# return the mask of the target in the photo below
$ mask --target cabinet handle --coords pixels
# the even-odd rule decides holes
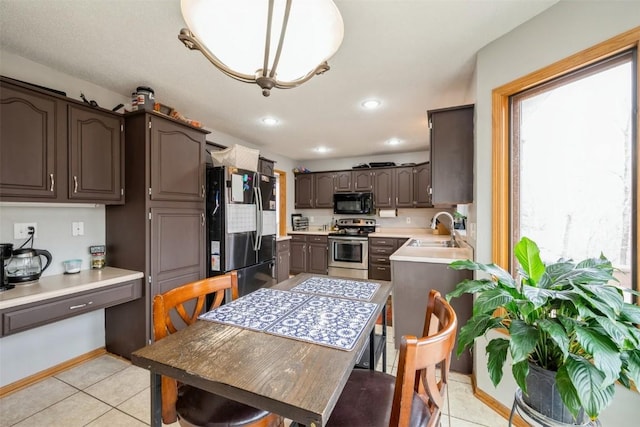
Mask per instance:
[[[90,301],[87,303],[71,306],[68,308],[71,310],[73,310],[86,307],[87,306],[92,304],[94,302]]]
[[[377,267],[378,270],[383,270],[383,271],[387,269],[383,267]]]
[[[201,213],[201,225],[204,226],[205,224],[205,214],[203,213]]]
[[[78,181],[77,176],[73,176],[74,186],[74,193],[77,193],[78,187]]]
[[[383,259],[379,259],[376,261],[381,262],[385,262],[388,260],[385,258],[381,258]]]
[[[201,187],[201,198],[204,198],[205,196],[205,187],[203,184]]]
[[[388,199],[388,203],[390,206],[390,196]]]
[[[52,172],[50,175],[50,191],[53,192],[54,190],[55,181],[54,179],[54,175]]]
[[[398,197],[395,198],[395,203],[398,204]]]

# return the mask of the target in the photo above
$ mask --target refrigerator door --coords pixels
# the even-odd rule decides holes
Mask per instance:
[[[254,187],[255,173],[250,171],[243,171],[233,168],[221,167],[207,168],[207,221],[208,237],[207,241],[209,258],[208,277],[236,269],[242,268],[255,264],[257,260],[256,242],[257,238],[257,207],[254,203]],[[231,198],[237,199],[234,203]]]
[[[271,287],[275,282],[273,275],[274,262],[272,261],[261,263],[242,269],[238,269],[238,288],[239,296],[243,296],[254,291],[264,287]]]
[[[256,184],[257,172],[229,167],[225,167],[226,172],[225,177],[226,177],[224,185],[227,191],[226,198],[227,203],[255,204],[254,195],[254,188],[257,188]]]
[[[276,211],[276,178],[271,176],[263,175],[258,175],[259,186],[261,195],[261,206],[263,211]]]
[[[270,235],[262,236],[260,248],[258,251],[258,262],[260,263],[270,261],[274,261],[276,252],[276,236],[273,234]]]

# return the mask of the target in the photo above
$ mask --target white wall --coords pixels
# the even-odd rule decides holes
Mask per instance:
[[[492,111],[491,94],[493,89],[633,28],[640,24],[640,4],[636,1],[562,1],[484,48],[478,53],[476,68],[476,87],[475,196],[476,203],[471,206],[469,221],[477,223],[476,259],[481,262],[491,262],[491,179],[492,175],[491,156],[491,115]],[[629,426],[636,422],[640,400],[638,393],[628,392],[619,386],[614,404],[601,415],[602,424],[608,426]],[[475,355],[476,363],[475,369],[478,388],[494,397],[504,405],[510,407],[513,401],[514,385],[511,379],[505,381],[495,390],[486,372],[486,359],[484,346],[477,346]]]

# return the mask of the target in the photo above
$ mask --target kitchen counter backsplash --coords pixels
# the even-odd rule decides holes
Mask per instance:
[[[14,239],[13,231],[14,223],[36,223],[36,236],[33,243],[33,248],[44,249],[52,253],[52,261],[50,266],[42,273],[42,277],[64,273],[63,261],[73,259],[82,259],[81,270],[90,269],[90,258],[89,247],[93,245],[105,245],[105,205],[78,204],[8,203],[1,203],[0,208],[0,242],[13,244],[15,250],[27,239]],[[84,226],[84,234],[80,236],[72,236],[72,222],[82,222]],[[107,252],[107,266],[109,255]]]
[[[299,213],[309,218],[309,231],[322,231],[324,225],[330,226],[334,220],[345,218],[356,218],[375,219],[376,225],[382,228],[426,228],[430,227],[431,221],[435,214],[441,211],[445,211],[453,213],[456,209],[448,208],[418,208],[414,209],[397,209],[397,216],[392,218],[387,217],[383,218],[377,215],[339,215],[333,214],[333,209],[316,209],[296,210],[295,213]],[[291,224],[288,224],[288,229],[291,229]]]

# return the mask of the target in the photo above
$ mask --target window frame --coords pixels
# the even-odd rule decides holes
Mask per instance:
[[[511,208],[512,204],[511,181],[510,97],[524,91],[569,74],[577,70],[632,49],[636,49],[636,59],[640,45],[640,26],[608,40],[497,88],[492,93],[492,258],[497,265],[510,270],[512,257],[511,238],[513,234],[511,223]],[[638,227],[640,223],[640,211],[637,206],[640,202],[640,180],[638,170],[640,166],[640,132],[635,128],[635,157],[632,162],[636,193],[632,211],[636,213],[632,221],[636,231],[632,244],[638,247]],[[637,127],[640,120],[638,105],[640,97],[640,65],[636,62],[634,112]],[[635,289],[640,291],[640,251],[636,250],[633,268]],[[640,305],[640,298],[635,298],[636,303]]]

